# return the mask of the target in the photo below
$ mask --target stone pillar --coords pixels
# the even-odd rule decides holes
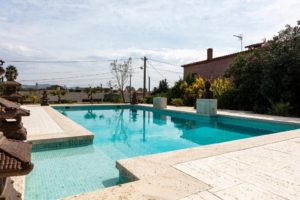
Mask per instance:
[[[154,97],[153,100],[153,107],[157,109],[163,109],[167,107],[167,98],[163,97]]]
[[[197,99],[196,106],[197,110],[197,114],[203,115],[206,116],[213,116],[217,114],[217,99]]]

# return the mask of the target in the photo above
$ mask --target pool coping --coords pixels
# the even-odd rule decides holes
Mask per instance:
[[[67,145],[71,146],[74,142],[76,146],[78,143],[83,144],[92,144],[94,138],[94,134],[75,122],[54,109],[52,106],[42,106],[42,107],[46,112],[57,124],[63,131],[64,132],[57,133],[45,134],[29,136],[28,139],[33,145],[34,149],[38,149],[49,148],[52,146],[50,145],[56,144],[57,147],[61,146],[65,146]]]
[[[210,189],[211,186],[188,175],[172,167],[177,164],[223,154],[226,153],[248,149],[300,137],[300,129],[295,130],[287,131],[266,135],[226,142],[184,149],[162,153],[119,160],[115,163],[120,172],[120,175],[133,182],[85,193],[80,194],[65,198],[66,199],[141,199],[150,199],[154,200],[163,199],[178,199],[183,198],[192,194]],[[248,112],[224,110],[218,110],[218,115],[239,118],[273,121],[285,123],[300,124],[300,118],[283,117],[255,114]],[[194,110],[187,106],[185,110],[181,107],[168,106],[167,110],[188,113],[195,113]],[[153,107],[150,105],[138,104],[138,106]]]

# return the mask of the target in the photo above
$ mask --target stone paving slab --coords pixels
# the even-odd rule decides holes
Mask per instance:
[[[204,191],[202,192],[198,192],[200,193],[193,194],[182,199],[180,200],[221,200],[221,199],[208,191]]]
[[[24,116],[24,127],[28,128],[27,133],[28,131],[28,141],[30,141],[34,144],[45,144],[50,143],[71,141],[86,140],[92,141],[94,136],[92,133],[70,119],[66,117],[54,109],[50,106],[29,106],[25,107],[33,111],[32,115],[30,115],[26,120]]]
[[[174,165],[175,168],[199,180],[212,186],[208,191],[221,199],[278,199],[300,199],[300,157],[293,154],[295,153],[285,149],[287,149],[287,145],[290,145],[295,152],[300,152],[300,144],[293,139],[290,140],[276,143],[220,155],[182,163]]]
[[[47,113],[42,107],[38,106],[21,106],[25,109],[29,110],[30,112],[30,116],[28,117],[23,117],[22,120],[24,124],[24,127],[26,127],[28,134],[29,138],[30,137],[34,135],[41,135],[57,133],[62,133],[63,131],[60,127]]]

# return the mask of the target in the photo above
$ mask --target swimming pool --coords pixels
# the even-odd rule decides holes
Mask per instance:
[[[96,135],[93,144],[85,146],[61,149],[43,150],[36,149],[32,154],[32,160],[35,166],[33,171],[26,177],[25,190],[25,200],[38,199],[56,199],[111,186],[120,183],[119,175],[118,171],[115,167],[115,161],[120,159],[163,152],[240,139],[300,128],[298,125],[235,118],[222,116],[218,116],[210,118],[186,113],[163,110],[154,110],[151,108],[139,106],[76,106],[72,107],[54,107],[55,109],[84,127]]]

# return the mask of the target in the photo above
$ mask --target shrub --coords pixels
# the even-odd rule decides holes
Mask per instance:
[[[104,95],[104,99],[102,99],[106,102],[109,102],[118,103],[122,102],[122,99],[120,95],[115,93],[108,93],[110,94],[106,94]]]
[[[284,116],[288,116],[289,115],[289,111],[291,108],[289,103],[287,102],[278,102],[276,103],[272,103],[270,108],[269,109],[269,114],[276,115]]]
[[[198,77],[195,79],[193,79],[193,82],[190,82],[186,80],[183,81],[180,86],[180,89],[183,94],[183,99],[184,105],[193,106],[194,106],[197,98],[201,97],[204,86],[205,81],[202,77]]]
[[[238,109],[249,110],[261,113],[281,113],[285,115],[287,112],[283,110],[289,110],[290,115],[291,114],[300,116],[300,97],[299,93],[300,89],[300,83],[299,79],[300,75],[300,26],[292,27],[287,25],[284,30],[280,31],[278,35],[273,37],[273,39],[265,43],[263,48],[255,50],[248,54],[240,56],[235,59],[227,73],[233,79],[233,86],[237,93],[236,102]],[[284,102],[288,102],[292,106],[290,110],[286,108],[290,107]],[[279,99],[281,102],[273,104],[272,102],[278,102]]]
[[[145,97],[145,103],[150,104],[154,103],[153,102],[153,97],[152,96],[149,96]]]
[[[38,97],[34,95],[32,96],[31,97],[31,101],[33,104],[37,103],[38,99]]]
[[[219,78],[211,80],[211,89],[214,95],[214,98],[218,98],[217,99],[221,97],[225,92],[229,91],[232,87],[232,85],[230,79],[226,78]]]
[[[139,98],[138,101],[138,103],[142,103],[142,104],[146,103],[146,98]]]
[[[180,88],[180,87],[183,82],[183,81],[181,78],[179,81],[175,82],[174,86],[169,90],[168,94],[167,98],[168,96],[168,99],[179,98],[183,98],[183,93]]]
[[[220,96],[218,98],[218,108],[223,109],[231,109],[235,110],[239,109],[238,106],[238,104],[236,102],[238,98],[238,94],[237,90],[231,88],[225,92]]]
[[[183,100],[180,98],[174,98],[171,100],[171,104],[177,106],[183,106],[184,104],[183,105]]]
[[[61,103],[66,104],[73,103],[77,103],[77,101],[68,100],[64,99],[63,100],[62,98]],[[57,101],[57,103],[58,103],[58,102]]]

